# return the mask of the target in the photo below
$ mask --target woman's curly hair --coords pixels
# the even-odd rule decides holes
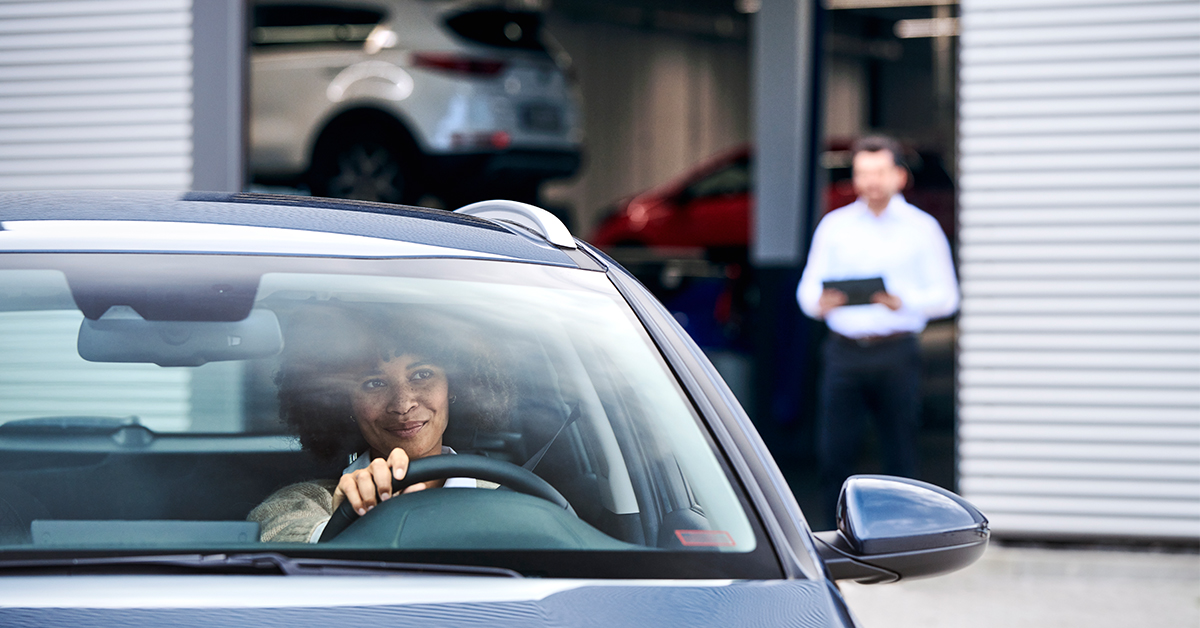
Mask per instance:
[[[507,424],[513,401],[515,388],[509,369],[503,368],[496,350],[483,341],[478,330],[447,315],[403,305],[320,304],[305,307],[291,314],[284,329],[285,346],[277,379],[281,419],[299,438],[303,448],[326,460],[364,451],[367,446],[353,417],[349,376],[404,354],[417,355],[445,369],[453,402],[450,408],[450,425],[460,429],[495,430]]]

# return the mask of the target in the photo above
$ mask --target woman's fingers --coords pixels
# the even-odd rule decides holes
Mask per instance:
[[[356,472],[345,474],[340,478],[333,497],[333,502],[335,509],[341,502],[343,498],[350,503],[351,508],[361,516],[366,513],[366,507],[361,497],[358,487],[356,476]]]
[[[424,490],[432,486],[432,482],[423,482],[414,484],[404,489],[403,494],[411,493]]]
[[[342,502],[345,501],[346,497],[341,485],[341,481],[339,478],[339,485],[335,489],[332,500],[332,506],[335,512]]]
[[[406,452],[400,448],[394,448],[386,460],[378,458],[371,461],[367,468],[354,471],[341,477],[333,497],[333,504],[335,508],[345,499],[357,513],[361,516],[392,496],[392,481],[403,479],[406,475],[409,459]],[[425,483],[415,485],[404,492],[410,492],[427,488]]]
[[[402,480],[405,476],[409,462],[409,458],[406,452],[401,448],[394,448],[388,456],[387,461],[388,466],[392,469],[392,475],[397,480]]]
[[[374,459],[368,466],[367,470],[373,482],[373,487],[378,494],[380,501],[385,501],[391,497],[392,477],[392,470],[388,462],[381,459]]]
[[[369,469],[364,469],[353,472],[352,476],[361,502],[362,511],[356,508],[360,515],[371,509],[377,504],[376,493],[376,485]]]

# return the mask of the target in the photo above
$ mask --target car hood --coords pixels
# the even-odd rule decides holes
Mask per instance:
[[[827,582],[806,580],[757,581],[618,581],[547,579],[510,579],[446,576],[129,576],[26,576],[0,579],[0,625],[166,625],[208,627],[215,625],[273,626],[387,625],[452,626],[555,626],[670,625],[703,626],[760,625],[851,626],[836,593]]]

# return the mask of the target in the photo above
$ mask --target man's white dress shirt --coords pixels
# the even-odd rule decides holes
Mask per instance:
[[[949,316],[957,310],[960,297],[949,245],[937,221],[930,215],[907,203],[901,194],[896,194],[882,213],[877,217],[862,199],[826,214],[816,229],[805,269],[797,289],[797,299],[803,312],[810,317],[819,318],[819,301],[825,281],[882,277],[888,293],[900,298],[903,306],[896,312],[881,304],[873,304],[837,307],[828,313],[826,321],[832,331],[851,338],[922,331],[928,320]]]

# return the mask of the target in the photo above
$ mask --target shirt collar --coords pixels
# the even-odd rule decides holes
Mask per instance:
[[[881,219],[885,219],[895,214],[894,208],[907,204],[906,200],[902,193],[896,192],[889,201],[883,212],[877,216],[871,210],[866,201],[860,197],[856,199],[856,203],[859,205],[861,213],[872,218]]]

